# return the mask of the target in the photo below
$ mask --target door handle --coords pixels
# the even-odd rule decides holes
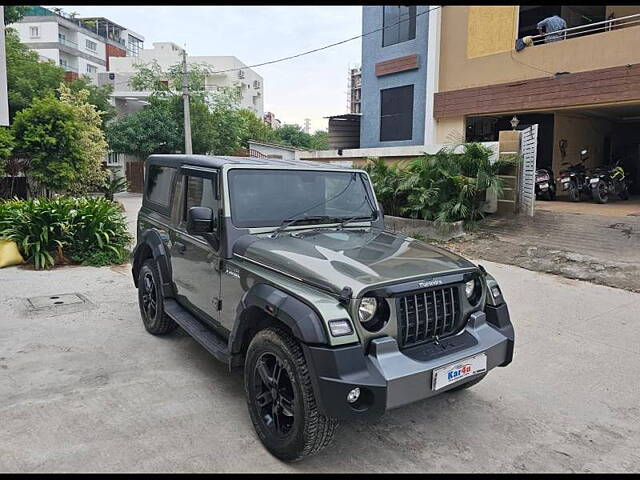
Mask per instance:
[[[179,253],[182,254],[184,254],[186,250],[186,246],[183,243],[179,242],[175,242],[174,245]]]

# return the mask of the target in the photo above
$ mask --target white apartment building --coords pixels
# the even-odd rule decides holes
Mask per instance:
[[[187,64],[203,64],[213,72],[221,72],[207,75],[205,82],[205,88],[210,91],[218,91],[224,88],[233,87],[239,87],[241,92],[241,101],[240,106],[255,112],[258,117],[262,119],[263,111],[263,78],[234,56],[193,56],[187,55]],[[99,84],[111,83],[114,87],[114,98],[134,100],[148,97],[149,92],[134,92],[129,85],[129,80],[136,73],[135,64],[152,64],[155,60],[163,71],[174,65],[182,62],[183,48],[171,42],[155,42],[152,49],[141,49],[137,57],[109,57],[109,74],[100,75]]]
[[[34,6],[27,13],[23,18],[9,26],[19,33],[20,41],[39,54],[42,59],[50,60],[66,69],[68,79],[73,79],[81,75],[95,77],[97,73],[106,71],[106,43],[103,38],[84,27],[77,19],[67,18],[48,9]]]

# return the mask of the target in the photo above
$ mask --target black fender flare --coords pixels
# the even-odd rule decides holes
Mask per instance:
[[[139,240],[137,245],[132,253],[133,260],[132,265],[132,272],[134,283],[137,288],[138,277],[138,273],[145,259],[148,258],[150,251],[152,257],[157,263],[161,279],[161,284],[164,298],[173,298],[174,294],[170,256],[166,249],[160,233],[155,230],[151,229],[145,231]]]
[[[329,345],[329,341],[324,323],[320,316],[311,306],[294,296],[266,283],[256,283],[246,293],[237,308],[235,321],[230,337],[229,342],[232,353],[241,353],[245,334],[252,328],[253,323],[250,315],[245,315],[249,311],[256,308],[284,323],[298,340],[306,344],[321,345]]]

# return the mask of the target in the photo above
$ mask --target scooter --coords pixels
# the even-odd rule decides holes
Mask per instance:
[[[535,176],[535,191],[536,199],[553,200],[555,199],[556,191],[556,185],[552,170],[545,168],[536,169]]]
[[[580,160],[577,164],[571,165],[567,162],[563,162],[562,165],[567,165],[567,169],[560,171],[558,180],[564,192],[568,192],[569,198],[573,202],[581,201],[584,196],[591,196],[591,191],[588,179],[587,170],[584,163],[588,158],[588,151],[584,148],[580,153]]]
[[[615,194],[622,200],[627,200],[629,197],[629,192],[628,185],[629,181],[623,169],[619,164],[619,159],[615,165],[607,165],[600,167],[594,169],[589,178],[590,186],[593,198],[597,203],[604,204],[608,202],[610,194]]]

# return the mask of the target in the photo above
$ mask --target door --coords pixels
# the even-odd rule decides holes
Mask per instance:
[[[182,168],[180,172],[181,192],[182,197],[177,228],[172,232],[171,253],[172,274],[179,302],[184,306],[214,326],[219,328],[219,304],[220,290],[219,251],[215,250],[203,237],[190,235],[186,230],[187,211],[192,207],[207,207],[213,210],[214,216],[218,216],[219,200],[217,171],[211,170]]]

